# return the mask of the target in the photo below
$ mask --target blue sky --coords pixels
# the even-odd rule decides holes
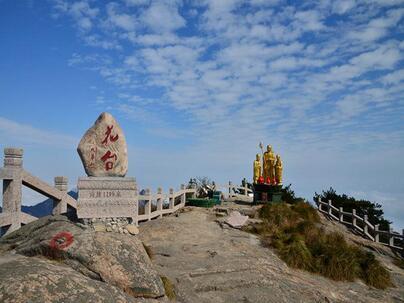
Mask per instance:
[[[136,177],[140,187],[174,187],[194,176],[208,176],[219,183],[251,178],[254,155],[259,152],[258,143],[271,144],[283,158],[285,183],[291,183],[298,194],[310,199],[315,192],[332,186],[338,191],[384,204],[387,219],[393,220],[398,228],[404,227],[404,122],[403,1],[277,1],[267,0],[175,1],[125,0],[108,1],[22,0],[0,0],[0,147],[17,146],[25,149],[24,165],[29,171],[49,182],[57,175],[68,175],[72,187],[84,172],[75,149],[81,137],[103,110],[112,113],[125,131],[129,150],[129,175]],[[41,198],[28,191],[24,191],[25,204],[31,204]]]

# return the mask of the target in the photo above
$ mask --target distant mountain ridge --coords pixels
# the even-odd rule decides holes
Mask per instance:
[[[52,213],[53,204],[53,200],[49,198],[35,205],[31,206],[22,206],[22,211],[38,218],[53,214]],[[77,191],[73,190],[72,190],[67,193],[72,197],[72,198],[77,199],[78,195]],[[2,211],[2,207],[0,207],[0,211]]]

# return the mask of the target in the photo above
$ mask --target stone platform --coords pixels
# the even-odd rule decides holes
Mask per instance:
[[[133,218],[137,217],[137,188],[135,178],[127,177],[81,177],[78,181],[78,193],[77,214],[78,218],[123,218]]]

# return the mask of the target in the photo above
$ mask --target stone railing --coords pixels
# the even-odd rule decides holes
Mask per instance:
[[[77,209],[77,200],[67,194],[68,186],[68,181],[67,177],[61,176],[54,177],[54,187],[27,172],[23,168],[23,150],[16,148],[4,148],[4,167],[0,169],[0,177],[3,181],[3,200],[2,211],[0,214],[0,227],[1,231],[0,235],[7,234],[18,229],[22,226],[38,219],[38,218],[22,211],[22,186],[25,186],[49,198],[53,199],[53,208],[52,212],[54,215],[67,213],[68,209],[73,210]],[[168,194],[163,194],[160,187],[155,194],[151,194],[148,188],[145,194],[136,196],[138,215],[133,219],[137,225],[139,221],[144,221],[172,213],[185,206],[187,195],[191,195],[194,197],[196,192],[195,188],[186,189],[185,185],[181,185],[181,189],[175,192],[171,188]],[[140,213],[139,202],[144,202],[144,212]],[[156,201],[156,210],[152,209],[153,201]],[[168,200],[168,204],[163,202]]]
[[[136,196],[138,201],[138,206],[142,201],[144,206],[143,209],[138,207],[138,212],[137,221],[148,221],[155,218],[164,216],[163,215],[172,213],[185,206],[187,195],[190,195],[195,198],[196,192],[195,188],[185,188],[185,184],[182,184],[180,190],[175,192],[171,187],[168,194],[164,194],[161,188],[158,188],[156,193],[154,194],[151,193],[150,189],[146,189],[144,194]]]
[[[252,189],[248,188],[247,185],[243,186],[239,186],[235,185],[230,181],[229,180],[228,184],[221,185],[216,183],[215,187],[217,190],[221,190],[227,201],[234,201],[236,200],[246,202],[253,202],[253,195],[252,197],[253,192]]]
[[[404,234],[404,228],[401,235],[397,232],[394,232],[391,227],[389,231],[379,230],[379,224],[373,225],[368,220],[367,214],[362,217],[357,214],[356,209],[352,209],[352,213],[344,211],[342,207],[338,208],[332,205],[331,199],[326,202],[320,200],[316,201],[316,203],[319,211],[327,215],[331,218],[341,223],[349,226],[358,231],[363,235],[372,241],[377,242],[398,250],[403,250]],[[350,218],[347,220],[345,219]]]
[[[53,210],[54,214],[66,213],[68,207],[77,208],[77,201],[67,194],[68,182],[67,177],[59,176],[54,178],[54,187],[48,184],[23,169],[23,150],[16,148],[4,148],[4,167],[0,169],[0,177],[3,181],[3,200],[2,211],[0,214],[0,227],[3,233],[7,234],[21,227],[22,224],[28,224],[38,218],[21,211],[22,200],[22,187],[23,185],[49,198],[53,199],[54,203]]]

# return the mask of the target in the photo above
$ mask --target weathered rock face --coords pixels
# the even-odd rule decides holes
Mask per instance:
[[[81,140],[77,149],[83,164],[85,170],[88,176],[97,177],[103,177],[107,176],[118,177],[122,177],[126,175],[128,166],[126,139],[120,126],[110,113],[103,112],[98,118],[95,123],[85,134]]]
[[[71,303],[84,302],[92,303],[103,302],[114,303],[139,302],[139,300],[123,292],[118,288],[103,282],[87,278],[87,277],[66,266],[61,266],[56,263],[51,263],[39,258],[31,258],[19,255],[11,254],[0,257],[0,302],[7,303],[17,303],[34,302],[32,303],[57,302]]]
[[[45,217],[23,227],[0,240],[0,302],[140,302],[149,298],[156,299],[164,296],[165,292],[162,282],[153,267],[143,245],[137,237],[121,234],[98,232],[79,224],[75,224],[62,216]],[[35,301],[43,296],[50,299]],[[93,298],[85,301],[87,296]]]

